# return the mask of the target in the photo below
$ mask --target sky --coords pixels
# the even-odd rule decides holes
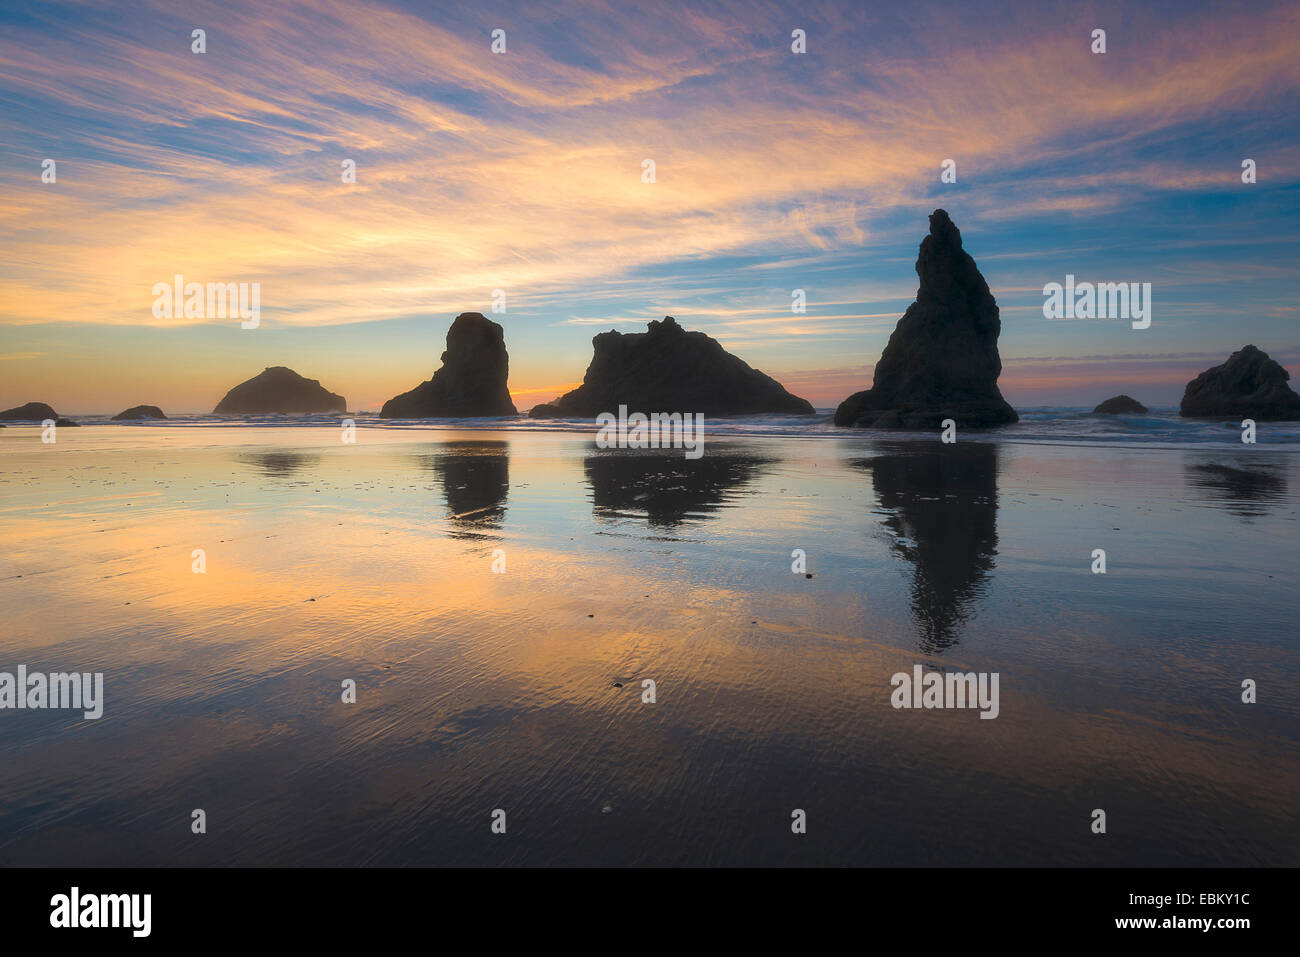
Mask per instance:
[[[1187,380],[1249,342],[1300,373],[1300,4],[1274,4],[905,3],[353,2],[47,2],[0,5],[0,408],[43,400],[63,414],[113,413],[140,403],[175,412],[209,412],[229,388],[272,365],[286,365],[346,397],[350,411],[371,410],[434,374],[454,315],[479,310],[504,325],[512,393],[522,410],[579,384],[598,331],[640,331],[669,313],[823,408],[865,387],[894,325],[916,294],[915,256],[933,208],[947,208],[1001,307],[1002,392],[1014,406],[1090,405],[1123,391],[1153,406],[1176,405]],[[1152,283],[1152,324],[1044,317],[1043,286],[1070,274],[1087,281]],[[259,282],[262,316],[255,330],[220,317],[154,317],[154,285],[180,274],[189,282]],[[1242,183],[1242,160],[1255,160],[1257,182]],[[792,290],[805,290],[806,313],[792,312]],[[204,29],[206,52],[193,53],[192,30]],[[1106,53],[1092,52],[1097,28],[1106,30]],[[42,182],[44,160],[55,160],[55,182]],[[493,53],[493,30],[504,30],[505,52]],[[793,30],[806,36],[806,53],[793,52]],[[343,182],[343,161],[355,162],[355,182]],[[949,158],[957,181],[940,181]]]

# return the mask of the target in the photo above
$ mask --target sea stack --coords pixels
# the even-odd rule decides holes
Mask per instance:
[[[1300,420],[1300,395],[1287,385],[1290,373],[1255,345],[1246,345],[1220,365],[1206,370],[1188,383],[1180,407],[1180,415],[1186,417],[1245,417],[1257,420]]]
[[[590,418],[605,412],[617,414],[621,404],[633,413],[697,413],[712,417],[768,413],[810,414],[815,411],[808,401],[791,394],[778,382],[725,351],[717,341],[702,332],[684,330],[671,315],[660,321],[650,321],[646,333],[623,334],[617,331],[602,332],[593,338],[594,355],[581,386],[551,403],[535,407],[529,414],[533,418],[568,417]]]
[[[54,409],[45,403],[35,402],[29,402],[21,406],[8,409],[0,412],[0,420],[9,421],[43,421],[47,419],[57,420],[58,416]]]
[[[111,421],[128,421],[154,419],[163,419],[167,418],[159,407],[147,405],[140,405],[128,409],[114,416]]]
[[[996,383],[1002,369],[997,345],[1001,321],[997,304],[972,257],[963,250],[960,232],[942,208],[930,214],[930,234],[922,240],[915,269],[921,281],[915,301],[900,319],[875,368],[873,388],[852,395],[835,410],[835,425],[892,429],[938,429],[943,419],[952,418],[960,428],[981,428],[1016,422],[1019,416],[1003,398]]]
[[[387,401],[379,412],[385,418],[465,417],[511,416],[518,414],[508,391],[508,356],[505,346],[502,326],[474,311],[457,315],[446,335],[446,348],[441,357],[442,365],[431,378],[412,389]]]
[[[329,392],[321,386],[318,380],[307,379],[287,367],[269,367],[258,375],[232,388],[214,409],[214,414],[286,414],[346,412],[346,402],[342,396]]]
[[[1093,409],[1092,414],[1143,414],[1149,411],[1146,407],[1130,396],[1121,394],[1105,400]]]

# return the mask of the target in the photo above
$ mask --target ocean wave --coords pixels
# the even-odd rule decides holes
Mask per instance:
[[[1020,423],[987,430],[966,430],[965,435],[978,435],[981,440],[1067,444],[1161,445],[1242,445],[1240,420],[1183,419],[1174,408],[1154,409],[1144,414],[1098,416],[1081,407],[1033,407],[1020,410]],[[412,419],[385,419],[372,412],[346,415],[330,414],[218,416],[209,414],[175,415],[167,419],[113,422],[108,415],[75,416],[82,425],[122,428],[337,428],[346,417],[365,429],[396,429],[595,433],[594,420],[577,418],[531,419],[526,416]],[[936,433],[901,431],[880,432],[835,427],[832,409],[820,409],[813,415],[757,415],[706,419],[706,434],[715,436],[828,437],[857,436],[875,438],[934,440]],[[1258,445],[1300,447],[1300,422],[1260,422],[1257,427]]]

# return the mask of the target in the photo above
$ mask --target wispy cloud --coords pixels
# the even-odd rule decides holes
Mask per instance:
[[[153,318],[151,286],[178,273],[193,281],[260,281],[267,326],[318,327],[487,309],[494,289],[506,289],[518,320],[558,329],[642,323],[666,312],[697,316],[698,326],[777,355],[791,341],[825,340],[822,362],[832,366],[841,337],[854,335],[863,362],[916,289],[910,261],[930,207],[949,204],[992,262],[1020,263],[1055,277],[1063,248],[1099,249],[1156,196],[1205,197],[1234,189],[1238,154],[1259,153],[1262,182],[1297,182],[1297,145],[1283,136],[1169,153],[1168,145],[1214,129],[1278,121],[1300,86],[1300,12],[1288,4],[1254,6],[1249,17],[1223,18],[1214,8],[1117,13],[1108,55],[1091,56],[1086,43],[1095,15],[1036,5],[1000,10],[996,23],[978,8],[721,2],[715,5],[576,3],[511,4],[488,15],[473,5],[442,4],[430,12],[391,4],[305,0],[289,5],[201,1],[178,13],[172,5],[47,4],[7,23],[0,41],[0,152],[1,324],[73,322],[111,326],[181,325],[209,320]],[[805,283],[821,301],[806,319],[778,316],[779,298]],[[1200,264],[1170,254],[1159,267],[1170,278],[1210,282]],[[1224,283],[1250,288],[1241,256],[1216,267]],[[795,21],[810,28],[810,53],[791,56],[788,31]],[[1290,266],[1258,263],[1252,276],[1292,282]],[[939,162],[957,159],[958,187],[940,192]],[[1017,232],[1027,223],[1056,223],[1054,242]],[[189,53],[189,30],[207,24],[208,54]],[[39,161],[58,160],[58,184],[39,183]],[[506,28],[509,53],[492,55],[488,33]],[[1036,270],[1016,267],[1009,285],[1030,289]],[[340,182],[340,163],[356,160],[357,184]],[[529,371],[543,382],[572,377],[574,370]],[[641,162],[654,159],[658,181],[643,183]],[[1071,240],[1070,229],[1114,225]]]

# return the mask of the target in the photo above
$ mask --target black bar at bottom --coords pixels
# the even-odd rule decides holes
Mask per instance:
[[[345,940],[377,942],[454,929],[498,941],[502,935],[561,933],[585,948],[677,937],[689,921],[733,942],[777,930],[826,932],[835,925],[873,940],[919,941],[962,931],[962,939],[1006,942],[1108,938],[1139,943],[1199,939],[1229,946],[1259,933],[1286,929],[1294,870],[1207,869],[685,870],[597,871],[593,870],[261,869],[0,869],[0,925],[7,943],[30,939],[79,944],[116,941],[129,945],[249,942],[337,944]]]

